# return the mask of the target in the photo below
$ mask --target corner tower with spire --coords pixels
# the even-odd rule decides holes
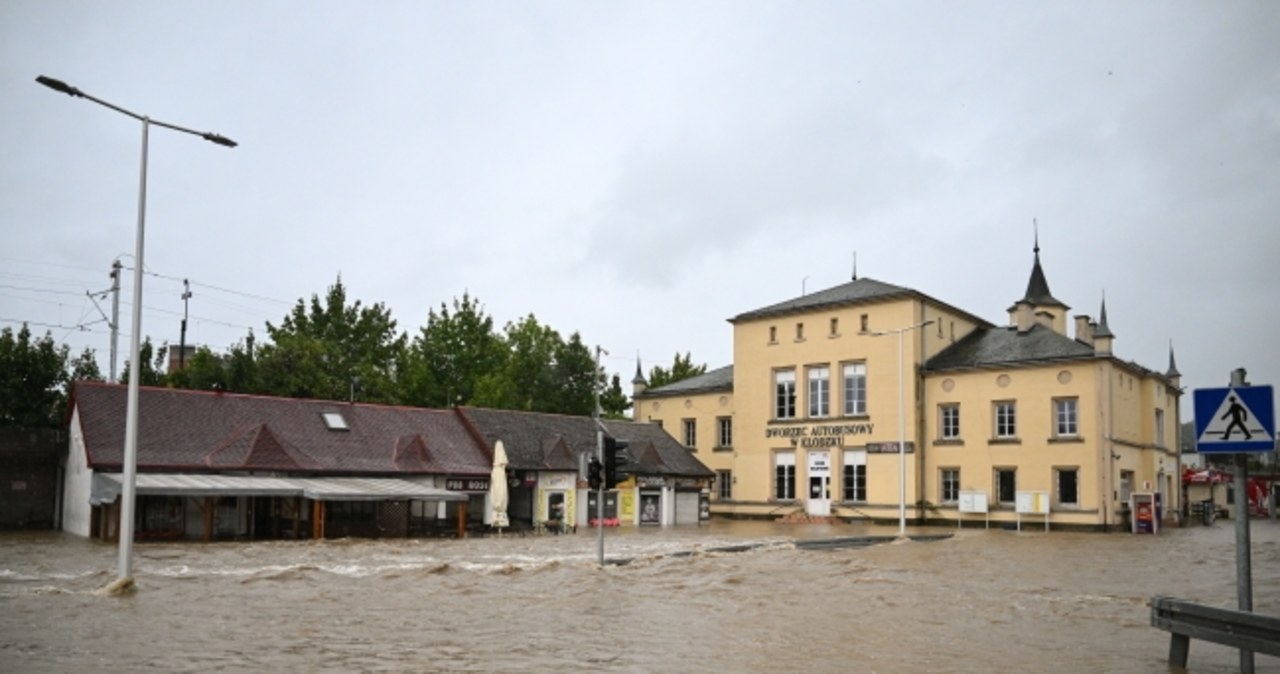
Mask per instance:
[[[1034,259],[1033,267],[1025,294],[1008,309],[1011,324],[1017,327],[1018,334],[1026,333],[1039,323],[1061,334],[1066,334],[1066,316],[1070,307],[1052,296],[1039,257],[1038,231],[1037,230],[1033,249]]]

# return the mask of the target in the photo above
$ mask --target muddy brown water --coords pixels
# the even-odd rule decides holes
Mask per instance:
[[[136,594],[110,598],[94,593],[115,578],[116,547],[56,533],[0,533],[0,672],[364,671],[604,672],[1165,672],[1169,635],[1149,626],[1149,597],[1161,593],[1233,609],[1237,603],[1233,523],[1168,530],[1155,537],[1036,531],[913,529],[911,533],[954,533],[951,539],[824,550],[796,549],[792,540],[894,533],[892,528],[717,521],[702,527],[608,531],[606,556],[631,558],[629,565],[597,567],[595,534],[443,540],[140,544],[135,547]],[[1252,526],[1255,611],[1280,616],[1280,524],[1262,520]],[[1193,641],[1191,672],[1235,672],[1239,658],[1233,649]],[[1257,655],[1257,672],[1280,672],[1280,660]],[[743,552],[708,552],[713,547],[757,545]]]

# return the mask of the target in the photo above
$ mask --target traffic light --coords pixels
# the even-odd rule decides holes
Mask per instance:
[[[609,436],[604,436],[604,485],[605,489],[611,489],[628,477],[626,466],[630,460],[625,452],[628,442],[617,440]]]
[[[603,474],[602,476],[603,467],[597,458],[592,458],[588,464],[588,481],[591,490],[599,490],[603,483]]]

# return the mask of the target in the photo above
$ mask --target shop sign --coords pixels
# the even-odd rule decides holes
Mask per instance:
[[[765,437],[769,439],[779,438],[788,440],[793,447],[813,448],[826,447],[841,447],[845,445],[845,436],[871,435],[875,425],[870,422],[859,422],[857,423],[812,425],[807,425],[766,428]]]
[[[447,478],[445,481],[445,487],[448,491],[471,492],[486,492],[489,488],[489,478]]]
[[[696,478],[678,477],[674,479],[674,487],[680,489],[686,489],[701,488],[701,481]]]
[[[660,488],[668,486],[668,482],[667,479],[661,476],[637,476],[636,479],[638,487],[645,488],[655,487]]]
[[[812,476],[822,476],[829,475],[830,471],[829,453],[825,452],[815,452],[809,454],[809,474]]]
[[[899,446],[903,443],[895,442],[880,442],[878,443],[866,443],[866,450],[869,454],[873,453],[888,454],[895,454],[899,453]],[[904,453],[910,454],[914,452],[914,442],[908,441],[905,445]]]

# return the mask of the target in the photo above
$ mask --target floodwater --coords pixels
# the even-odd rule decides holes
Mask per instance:
[[[632,559],[629,564],[598,567],[595,531],[559,536],[429,540],[226,543],[148,543],[135,546],[136,594],[106,597],[94,592],[114,579],[117,549],[112,545],[54,533],[0,534],[0,670],[8,672],[356,671],[611,672],[1165,672],[1169,637],[1149,625],[1149,597],[1164,594],[1234,609],[1236,602],[1234,525],[1230,522],[1163,531],[1159,536],[992,530],[914,529],[910,533],[955,533],[954,538],[824,550],[796,549],[795,539],[891,534],[895,530],[857,525],[797,525],[719,520],[701,527],[607,531],[606,557]],[[1253,522],[1254,611],[1280,616],[1280,523]],[[1239,664],[1235,650],[1193,640],[1189,659],[1192,672],[1230,672]],[[1257,672],[1280,672],[1280,659],[1258,655]],[[758,545],[741,552],[714,552],[712,547]]]

